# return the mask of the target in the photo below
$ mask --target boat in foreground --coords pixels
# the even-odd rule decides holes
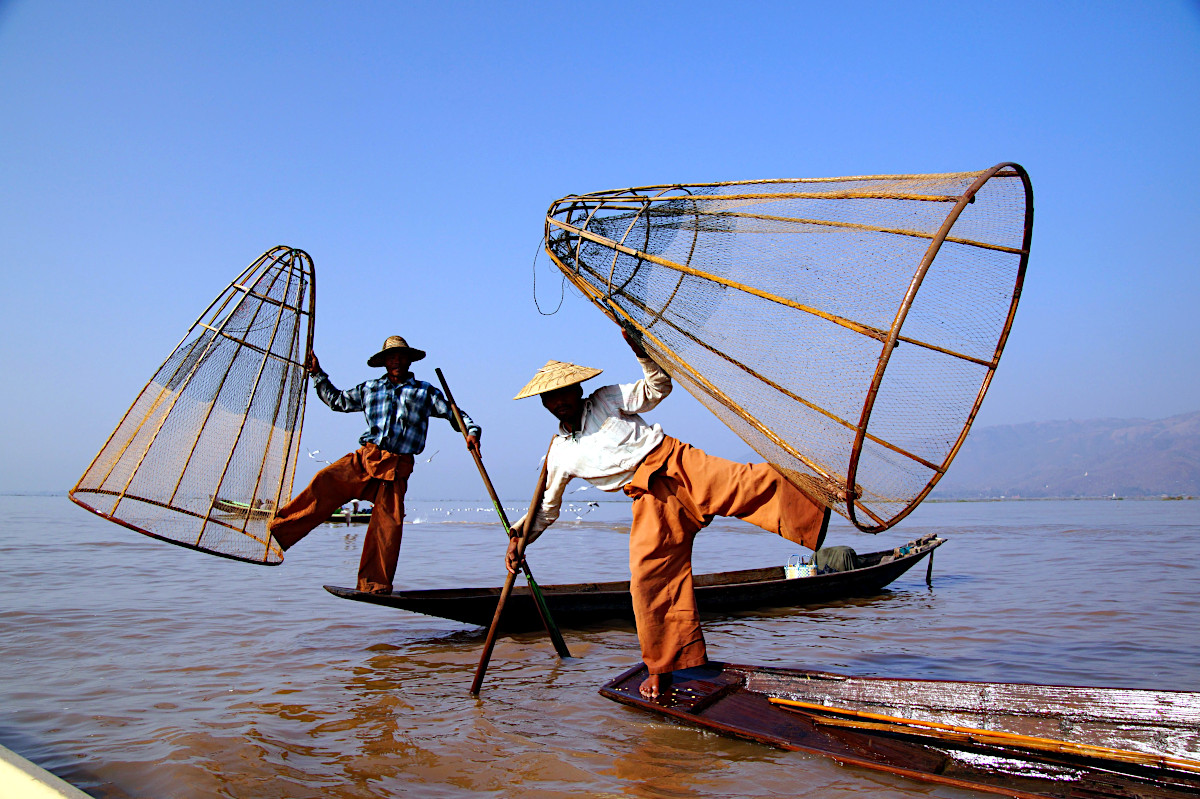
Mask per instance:
[[[609,699],[727,735],[791,750],[830,756],[841,763],[965,789],[1016,797],[1177,799],[1200,796],[1200,693],[1125,689],[855,677],[831,673],[711,662],[705,666],[677,672],[669,692],[656,700],[643,699],[637,689],[648,674],[641,663],[603,686],[599,693]]]
[[[900,547],[856,556],[857,569],[789,578],[782,566],[694,576],[696,599],[701,613],[724,613],[772,607],[786,607],[876,594],[929,555],[929,569],[925,577],[930,580],[933,551],[946,540],[930,534]],[[388,606],[481,626],[490,626],[502,588],[467,588],[396,591],[386,594],[374,594],[328,585],[324,589],[338,597]],[[552,616],[559,628],[616,619],[634,619],[628,581],[539,586]],[[500,627],[505,632],[531,631],[543,626],[527,586],[515,587],[507,602]]]

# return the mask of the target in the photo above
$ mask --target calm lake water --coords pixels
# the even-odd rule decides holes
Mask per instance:
[[[640,659],[632,625],[615,623],[564,632],[576,659],[560,662],[543,634],[500,639],[479,700],[467,695],[485,633],[483,629],[334,598],[321,585],[353,585],[363,527],[321,527],[290,552],[281,567],[255,567],[173,547],[113,525],[58,497],[0,497],[0,742],[99,798],[488,796],[713,797],[970,797],[971,793],[840,766],[830,760],[717,737],[612,703],[596,694],[600,685]],[[936,553],[932,590],[925,586],[923,564],[875,598],[709,619],[705,624],[711,657],[727,660],[896,677],[1036,682],[1200,690],[1200,502],[1196,501],[927,503],[892,532],[870,537],[835,524],[828,542],[867,551],[889,548],[931,531],[949,540]],[[398,587],[498,586],[504,580],[502,533],[484,501],[409,502]],[[627,578],[628,504],[616,502],[568,514],[530,550],[530,563],[541,584]],[[795,546],[738,522],[717,521],[697,539],[696,572],[783,564]]]

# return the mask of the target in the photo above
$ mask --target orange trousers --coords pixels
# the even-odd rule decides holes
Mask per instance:
[[[279,510],[268,526],[271,534],[283,550],[287,550],[317,526],[327,521],[332,513],[347,502],[354,499],[368,500],[374,503],[364,540],[358,575],[357,590],[384,594],[392,590],[401,542],[404,513],[404,499],[414,462],[413,456],[390,453],[368,443],[318,472],[308,486]]]
[[[806,496],[768,464],[740,464],[713,456],[668,436],[640,465],[624,492],[633,498],[633,520],[630,539],[631,590],[637,630],[644,662],[652,675],[706,664],[707,655],[694,593],[691,561],[694,536],[717,516],[737,517],[815,551],[820,546],[828,524],[829,511]]]

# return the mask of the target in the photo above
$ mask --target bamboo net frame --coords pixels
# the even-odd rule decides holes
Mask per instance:
[[[302,250],[279,245],[258,257],[208,306],[148,382],[73,489],[69,498],[84,508],[121,525],[169,543],[241,561],[270,565],[281,563],[284,555],[265,527],[277,507],[291,496],[302,427],[308,375],[303,363],[312,345],[315,317],[315,271],[311,258]]]
[[[638,332],[651,356],[770,463],[813,498],[837,510],[864,532],[881,532],[902,519],[934,488],[960,449],[992,380],[1012,325],[1028,261],[1033,219],[1032,187],[1025,169],[1012,162],[975,172],[659,185],[567,196],[550,205],[545,222],[546,252],[571,283],[613,320]]]

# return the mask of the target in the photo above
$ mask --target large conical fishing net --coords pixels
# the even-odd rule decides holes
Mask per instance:
[[[1028,258],[1033,213],[1030,181],[1020,165],[1005,163],[981,172],[782,180],[642,187],[565,197],[551,205],[546,220],[547,252],[573,284],[611,317],[641,333],[649,354],[759,453],[809,495],[841,512],[864,532],[881,532],[902,518],[934,487],[962,444],[995,371],[1013,319]]]
[[[149,382],[69,495],[76,503],[115,522],[162,540],[229,558],[272,565],[282,561],[283,553],[267,532],[266,524],[276,507],[290,497],[301,432],[308,376],[303,363],[312,341],[315,307],[315,275],[311,258],[301,250],[280,246],[261,255],[210,305]]]

